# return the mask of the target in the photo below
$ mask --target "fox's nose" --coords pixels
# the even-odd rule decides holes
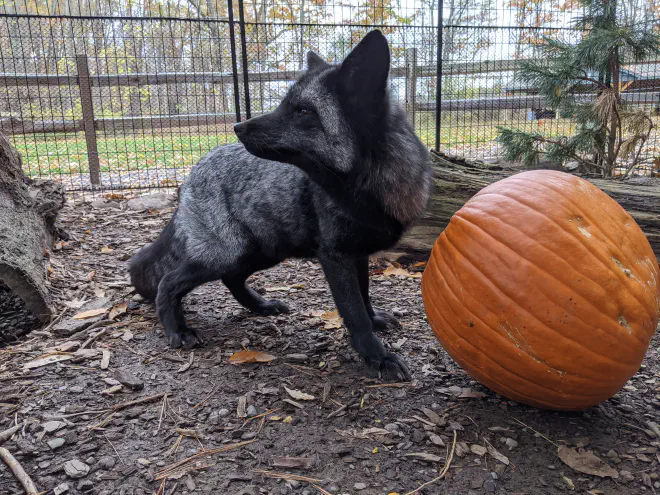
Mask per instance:
[[[237,136],[238,136],[242,135],[245,131],[247,126],[246,127],[245,123],[238,123],[234,125],[234,130]]]

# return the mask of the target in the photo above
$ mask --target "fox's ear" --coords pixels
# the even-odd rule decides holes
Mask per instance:
[[[339,82],[340,88],[349,94],[359,98],[378,95],[386,89],[390,65],[390,53],[387,41],[381,31],[375,30],[368,33],[351,52],[342,63],[339,72]]]
[[[313,51],[308,51],[306,58],[307,60],[307,66],[308,70],[313,70],[326,67],[330,65]]]

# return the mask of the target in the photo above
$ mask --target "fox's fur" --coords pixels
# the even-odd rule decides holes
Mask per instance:
[[[390,59],[388,44],[380,31],[371,31],[339,66],[329,65],[312,52],[308,56],[308,70],[293,86],[275,111],[236,125],[235,129],[241,143],[218,147],[200,160],[181,189],[179,208],[158,239],[138,252],[130,264],[132,282],[139,293],[156,302],[158,315],[172,347],[191,347],[201,343],[199,336],[185,324],[181,301],[186,293],[205,282],[222,279],[239,303],[260,314],[276,314],[289,311],[281,301],[266,300],[246,285],[247,277],[291,257],[317,257],[321,263],[339,311],[349,331],[352,344],[370,370],[391,378],[409,378],[408,368],[398,357],[387,352],[372,330],[397,324],[393,316],[373,309],[368,296],[368,255],[394,246],[403,233],[424,210],[431,188],[431,170],[428,152],[416,136],[401,107],[390,99],[387,87]]]

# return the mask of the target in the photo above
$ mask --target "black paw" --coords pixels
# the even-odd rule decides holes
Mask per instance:
[[[409,368],[401,358],[394,354],[386,354],[381,357],[375,357],[363,358],[364,361],[370,374],[388,381],[411,381],[412,377]]]
[[[199,335],[193,330],[188,327],[185,331],[167,332],[167,336],[170,347],[174,349],[180,348],[187,349],[191,349],[196,347],[200,347],[204,345],[203,341]]]
[[[268,316],[291,313],[289,307],[284,303],[278,300],[267,300],[266,302],[254,311],[262,316]]]
[[[374,331],[382,333],[387,333],[394,329],[400,329],[401,325],[395,316],[388,312],[380,310],[374,310],[375,315],[371,318]]]

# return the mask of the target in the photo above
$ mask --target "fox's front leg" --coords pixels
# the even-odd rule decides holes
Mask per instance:
[[[358,353],[370,372],[391,380],[410,380],[411,376],[407,365],[397,356],[386,351],[383,345],[373,332],[373,324],[360,290],[359,271],[355,260],[339,257],[335,255],[321,255],[319,259],[327,279],[338,310],[349,332],[352,346]]]
[[[375,308],[371,305],[369,294],[369,281],[368,256],[359,257],[355,260],[361,294],[368,313],[372,321],[373,330],[377,332],[388,332],[392,329],[396,329],[400,328],[400,324],[394,315],[386,311]]]

